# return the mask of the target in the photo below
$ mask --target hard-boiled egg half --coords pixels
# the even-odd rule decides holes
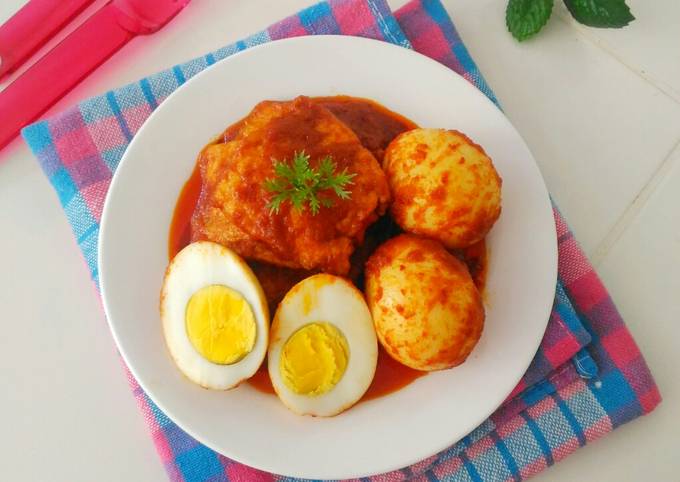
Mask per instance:
[[[302,415],[333,416],[349,408],[361,398],[370,385],[375,373],[378,353],[376,337],[371,316],[362,294],[348,280],[327,274],[318,274],[301,281],[288,292],[279,305],[271,327],[271,340],[268,352],[268,370],[272,384],[281,401],[292,411]]]
[[[269,313],[265,297],[258,280],[243,260],[228,248],[215,243],[202,241],[189,244],[177,254],[167,268],[161,294],[160,309],[164,336],[171,355],[178,367],[189,379],[206,388],[219,389],[232,388],[255,373],[263,361],[267,350],[269,327]]]

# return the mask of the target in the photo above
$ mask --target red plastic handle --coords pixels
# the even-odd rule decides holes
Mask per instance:
[[[108,3],[5,89],[0,94],[0,150],[16,136],[21,128],[35,120],[90,73],[128,42],[135,34],[119,26],[120,12],[114,5]]]
[[[31,0],[0,27],[0,78],[16,69],[69,22],[95,0]]]

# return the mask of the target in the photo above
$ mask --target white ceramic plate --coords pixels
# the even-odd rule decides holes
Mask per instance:
[[[482,422],[500,405],[525,372],[542,338],[553,302],[557,265],[556,234],[551,206],[544,182],[527,146],[503,114],[480,92],[453,71],[422,55],[386,43],[359,38],[327,36],[289,39],[255,47],[217,63],[185,84],[160,105],[134,138],[113,178],[105,206],[100,234],[99,265],[104,305],[115,340],[132,373],[156,404],[185,431],[216,451],[245,464],[274,473],[309,478],[346,478],[386,472],[417,462],[453,444]],[[265,99],[290,99],[300,94],[320,96],[342,94],[371,98],[423,126],[453,128],[463,131],[485,148],[503,178],[503,213],[488,238],[491,253],[487,292],[487,316],[483,337],[468,360],[461,367],[424,376],[397,393],[360,404],[335,418],[323,419],[295,416],[273,396],[255,391],[247,384],[227,392],[205,390],[185,379],[174,366],[164,344],[158,310],[158,297],[167,260],[167,240],[170,221],[179,191],[192,170],[198,151],[215,135],[246,114],[258,102]]]

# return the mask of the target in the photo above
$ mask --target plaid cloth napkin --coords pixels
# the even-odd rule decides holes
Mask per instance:
[[[559,249],[559,275],[555,303],[544,339],[527,373],[508,399],[491,417],[459,443],[411,467],[365,479],[369,481],[520,481],[546,468],[579,448],[629,421],[654,409],[661,398],[644,360],[595,271],[585,257],[559,212],[555,210]],[[94,279],[98,284],[97,241],[103,202],[112,176],[130,140],[153,110],[172,92],[192,76],[217,61],[253,45],[292,36],[323,34],[340,34],[370,37],[412,48],[443,63],[465,77],[491,98],[495,99],[461,41],[450,18],[438,0],[413,0],[393,14],[383,0],[329,0],[304,10],[244,40],[100,96],[85,101],[52,118],[27,127],[22,134],[56,190]],[[150,429],[159,454],[171,480],[193,482],[291,480],[246,467],[208,449],[182,431],[148,398],[128,371],[129,381]]]

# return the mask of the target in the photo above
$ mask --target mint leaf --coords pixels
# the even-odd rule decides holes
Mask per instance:
[[[572,15],[577,21],[587,26],[605,28],[619,28],[627,25],[635,19],[624,0],[564,0],[565,4]]]
[[[553,0],[509,0],[506,11],[506,24],[508,29],[517,40],[522,41],[536,34],[547,22],[551,14],[553,5]]]

